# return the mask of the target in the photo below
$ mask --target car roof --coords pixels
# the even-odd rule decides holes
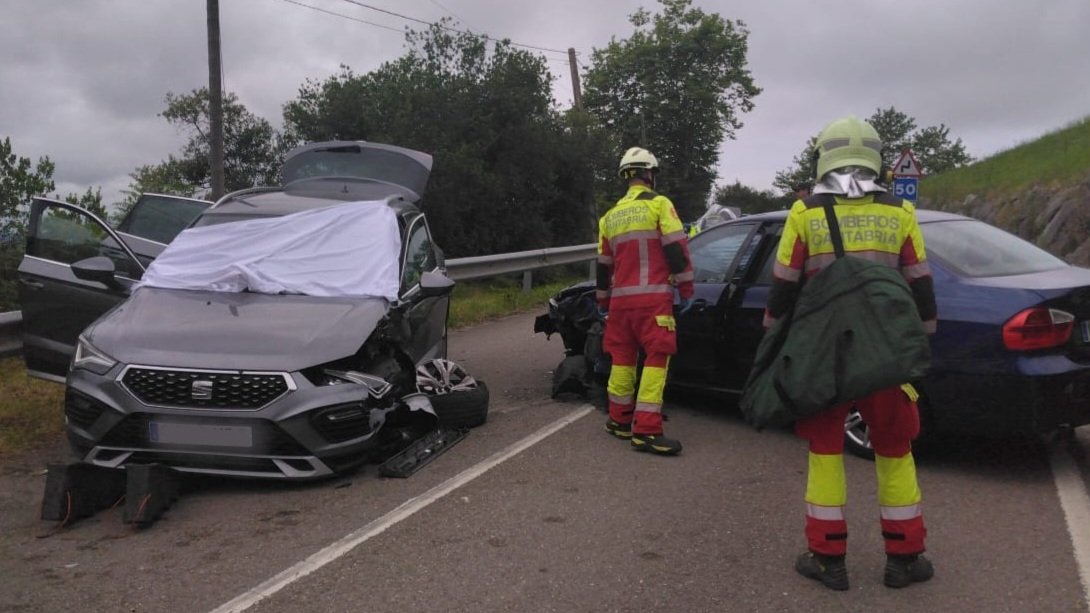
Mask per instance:
[[[919,223],[926,223],[943,221],[964,220],[972,220],[972,218],[957,214],[940,211],[924,209],[916,209],[917,219]],[[784,221],[790,211],[785,210],[774,211],[743,216],[737,219],[724,222],[726,224],[753,221]]]

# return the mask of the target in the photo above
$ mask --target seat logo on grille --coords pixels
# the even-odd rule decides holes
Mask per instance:
[[[192,382],[190,394],[192,400],[211,400],[213,393],[213,382],[206,380],[196,380]]]

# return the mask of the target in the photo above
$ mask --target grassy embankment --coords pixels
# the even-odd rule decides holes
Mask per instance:
[[[0,360],[0,456],[41,444],[59,441],[63,438],[63,401],[64,389],[62,385],[27,377],[21,357]],[[530,293],[521,292],[521,282],[504,280],[460,283],[455,287],[450,314],[451,327],[458,328],[475,324],[506,315],[529,310],[543,310],[549,297],[576,280],[573,276],[535,287]]]
[[[1090,164],[1090,116],[1037,139],[996,154],[965,167],[923,179],[919,192],[932,203],[927,208],[945,208],[952,204],[961,202],[970,194],[981,196],[1008,194],[1024,191],[1034,185],[1044,185],[1086,178]]]

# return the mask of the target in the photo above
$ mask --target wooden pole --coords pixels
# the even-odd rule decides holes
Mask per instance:
[[[209,67],[209,120],[211,198],[214,202],[225,194],[223,106],[222,105],[222,77],[220,29],[219,24],[219,0],[207,0],[208,55]]]

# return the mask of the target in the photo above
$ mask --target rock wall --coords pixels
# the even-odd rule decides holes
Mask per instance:
[[[1090,173],[1085,179],[1075,184],[1041,186],[1037,185],[1018,193],[979,196],[973,193],[960,202],[936,202],[921,196],[920,208],[942,210],[972,217],[995,225],[1034,243],[1075,265],[1090,267]]]

